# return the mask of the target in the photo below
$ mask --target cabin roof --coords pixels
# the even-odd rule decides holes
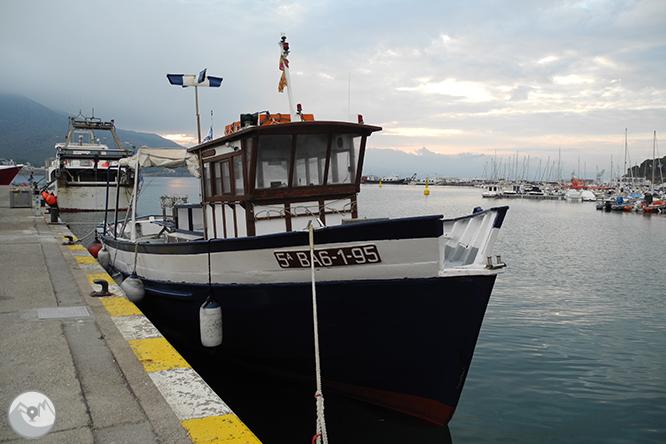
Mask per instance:
[[[188,149],[189,152],[196,152],[201,150],[215,147],[235,140],[251,138],[260,135],[278,135],[301,134],[355,134],[361,136],[367,136],[377,131],[382,131],[381,127],[377,126],[348,122],[336,121],[304,121],[266,125],[256,125],[248,126],[230,134],[196,146]]]

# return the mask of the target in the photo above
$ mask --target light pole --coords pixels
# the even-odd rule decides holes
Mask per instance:
[[[198,138],[198,143],[201,144],[202,138],[201,140],[200,118],[198,100],[198,87],[220,87],[221,83],[223,79],[220,77],[213,77],[206,74],[207,69],[203,69],[198,75],[171,74],[167,74],[167,78],[172,85],[182,86],[183,88],[193,86],[195,90],[195,101],[197,122]]]
[[[223,79],[219,77],[206,76],[206,68],[197,75],[167,74],[167,78],[172,85],[181,85],[183,88],[191,86],[195,87],[195,97],[198,137],[198,142],[200,145],[202,141],[201,137],[200,120],[198,101],[198,87],[219,87]],[[206,206],[204,203],[203,208],[203,214],[204,236],[206,240],[208,238]],[[202,204],[206,201],[205,188],[204,183],[207,178],[203,178],[200,182]],[[199,155],[199,168],[203,176],[203,162],[200,150]]]

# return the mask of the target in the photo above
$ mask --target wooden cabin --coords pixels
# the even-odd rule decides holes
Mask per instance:
[[[187,150],[198,155],[202,166],[202,191],[205,215],[192,228],[204,228],[207,239],[251,236],[305,229],[310,219],[327,226],[341,224],[342,219],[357,218],[356,195],[360,190],[360,182],[367,137],[382,128],[375,126],[347,122],[315,121],[310,115],[295,123],[272,114],[242,114],[240,121],[227,126],[227,135]]]

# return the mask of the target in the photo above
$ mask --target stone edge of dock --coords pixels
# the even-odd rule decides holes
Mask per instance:
[[[127,344],[147,375],[158,390],[194,443],[217,441],[256,443],[261,442],[175,349],[139,309],[127,299],[123,291],[86,248],[77,243],[76,238],[63,223],[49,223],[52,232],[61,238],[63,256],[69,252],[78,265],[79,271],[72,267],[72,271],[84,295],[100,291],[103,287],[92,281],[99,279],[107,281],[112,296],[102,297],[85,296],[86,301],[92,310],[109,347],[133,391],[140,391],[145,381],[133,380],[127,367],[136,366],[127,350]],[[73,238],[71,245],[65,245],[68,241],[67,235]],[[149,417],[154,412],[146,411]]]

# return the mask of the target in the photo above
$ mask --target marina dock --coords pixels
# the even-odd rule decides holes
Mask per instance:
[[[501,198],[520,199],[544,200],[565,200],[565,195],[561,194],[562,195],[540,194],[528,194],[518,193],[516,194],[502,194]]]
[[[63,223],[51,223],[50,215],[35,205],[21,205],[9,186],[0,186],[0,253],[2,260],[0,271],[0,351],[2,355],[0,370],[0,398],[3,411],[7,412],[15,399],[27,391],[41,392],[51,400],[55,409],[55,422],[41,442],[66,443],[114,442],[119,443],[178,443],[201,442],[260,443],[256,437],[135,306],[126,299],[121,289],[83,246],[66,238],[73,235]],[[0,416],[0,442],[23,442],[23,438],[15,432],[7,414]],[[90,294],[104,290],[99,279],[108,281],[110,296],[99,297]]]

